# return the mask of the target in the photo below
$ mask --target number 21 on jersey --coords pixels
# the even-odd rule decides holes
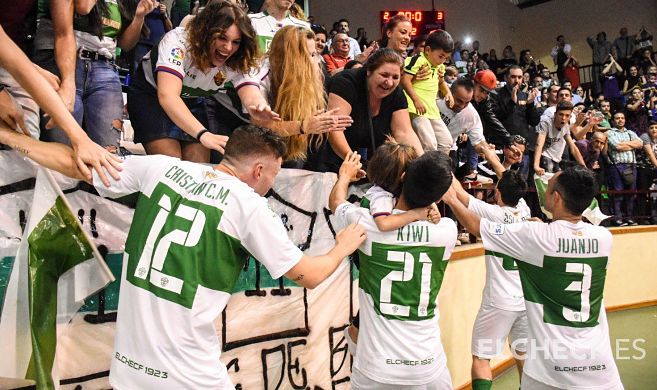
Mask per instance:
[[[444,248],[432,247],[410,247],[396,246],[373,243],[372,251],[373,255],[362,262],[360,277],[365,291],[372,289],[370,293],[374,301],[378,301],[378,310],[380,314],[390,318],[405,320],[421,320],[433,317],[436,299],[448,261],[443,260]]]

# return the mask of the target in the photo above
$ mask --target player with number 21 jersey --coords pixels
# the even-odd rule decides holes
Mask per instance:
[[[368,210],[345,202],[338,206],[335,213],[341,227],[357,221],[366,229],[368,239],[359,247],[360,263],[359,289],[360,327],[358,342],[358,352],[355,357],[354,370],[360,371],[366,377],[381,383],[399,385],[420,385],[433,382],[439,377],[444,377],[451,387],[439,330],[437,298],[449,258],[455,245],[457,234],[456,224],[450,218],[442,218],[438,224],[422,221],[414,222],[394,231],[380,233]]]

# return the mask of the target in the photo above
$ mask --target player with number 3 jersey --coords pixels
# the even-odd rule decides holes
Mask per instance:
[[[529,328],[529,338],[522,380],[522,389],[591,389],[602,390],[623,388],[611,350],[608,326],[603,301],[603,291],[612,245],[612,234],[605,228],[586,223],[581,220],[581,214],[589,205],[597,188],[593,174],[584,167],[575,166],[555,174],[548,184],[546,195],[546,209],[552,213],[554,218],[551,223],[527,222],[508,225],[483,219],[466,209],[452,193],[443,198],[470,233],[482,236],[484,248],[514,259],[518,266],[525,299]]]

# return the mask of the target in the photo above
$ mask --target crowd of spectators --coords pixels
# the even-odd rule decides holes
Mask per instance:
[[[150,154],[165,154],[199,162],[217,161],[233,129],[248,122],[274,129],[288,138],[287,166],[318,171],[336,171],[349,151],[358,151],[365,161],[389,136],[419,152],[436,149],[451,154],[458,177],[474,186],[496,181],[485,174],[490,161],[515,154],[516,168],[531,185],[534,173],[555,172],[570,164],[585,165],[596,173],[601,188],[599,203],[614,225],[657,223],[657,202],[654,193],[657,165],[657,66],[650,33],[643,26],[633,35],[624,27],[612,42],[603,31],[586,38],[592,51],[590,77],[580,78],[582,64],[563,35],[559,35],[550,53],[554,64],[541,64],[528,47],[517,52],[508,44],[498,57],[496,49],[484,50],[476,40],[464,45],[446,33],[412,36],[412,23],[402,15],[393,16],[380,34],[373,36],[342,18],[329,26],[313,16],[306,17],[298,5],[288,0],[266,0],[261,10],[249,10],[246,2],[203,1],[105,0],[89,1],[31,0],[12,8],[0,19],[6,32],[53,81],[62,101],[91,140],[113,152],[119,151],[125,110],[117,64],[130,69],[127,107],[136,137]],[[48,120],[7,73],[1,73],[0,102],[3,122],[41,139],[69,142],[69,132]],[[35,10],[34,24],[27,16]]]

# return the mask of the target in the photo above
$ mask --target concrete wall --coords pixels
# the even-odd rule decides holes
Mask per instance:
[[[591,64],[591,51],[586,42],[586,37],[605,30],[609,40],[613,40],[618,34],[620,27],[627,26],[633,34],[644,24],[657,38],[657,0],[636,0],[625,2],[620,2],[613,0],[555,0],[523,10],[515,6],[508,0],[446,0],[434,2],[436,9],[445,10],[446,28],[456,39],[463,41],[467,36],[480,41],[483,51],[494,47],[500,56],[503,47],[508,44],[512,45],[517,55],[524,47],[532,50],[535,58],[541,58],[546,65],[552,66],[552,61],[548,54],[555,41],[556,36],[562,34],[573,47],[573,54],[579,59],[581,64]],[[343,17],[349,18],[353,36],[358,27],[365,27],[371,40],[380,36],[379,12],[384,9],[414,9],[427,10],[431,9],[431,2],[427,0],[408,0],[401,2],[394,0],[367,1],[363,0],[310,0],[310,14],[314,16],[317,23],[325,24],[329,29],[333,22]]]

